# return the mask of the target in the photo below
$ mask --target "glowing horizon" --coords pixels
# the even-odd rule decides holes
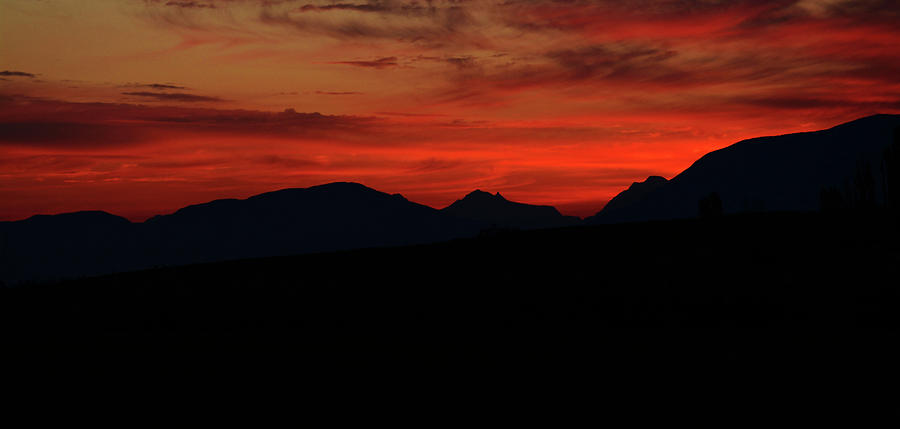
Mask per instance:
[[[751,137],[822,129],[875,113],[900,113],[900,11],[887,0],[813,0],[723,1],[709,0],[569,1],[534,0],[516,1],[110,0],[6,0],[0,8],[0,220],[18,220],[31,215],[97,209],[138,220],[216,198],[240,198],[288,187],[306,187],[336,181],[353,181],[439,209],[476,189],[500,193],[512,201],[556,206],[563,214],[590,216],[631,183],[655,175],[671,178],[706,153]]]

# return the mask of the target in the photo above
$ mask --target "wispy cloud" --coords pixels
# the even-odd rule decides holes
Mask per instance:
[[[458,102],[468,106],[508,106],[513,100],[511,94],[542,90],[563,91],[581,85],[588,94],[613,92],[616,99],[630,91],[705,92],[716,86],[742,87],[750,92],[800,90],[809,85],[829,85],[861,78],[870,90],[881,87],[893,92],[900,61],[892,53],[900,43],[900,32],[895,23],[900,14],[891,0],[640,0],[629,2],[606,0],[490,0],[477,2],[448,0],[417,1],[291,1],[248,0],[220,3],[234,13],[230,19],[241,25],[225,25],[210,12],[205,19],[155,14],[155,19],[165,19],[165,24],[232,37],[276,34],[287,44],[312,36],[332,39],[338,45],[356,49],[363,45],[375,58],[333,60],[325,63],[381,70],[419,65],[415,61],[430,60],[427,88],[436,102]],[[258,43],[271,43],[268,35]]]
[[[359,132],[378,125],[378,120],[373,117],[326,115],[316,112],[298,112],[290,108],[280,112],[168,106],[152,106],[116,103],[79,103],[11,95],[0,95],[0,145],[27,143],[35,145],[82,147],[105,147],[160,139],[164,135],[184,132],[197,133],[246,135],[250,134],[302,138],[332,134],[336,136],[343,132]]]
[[[310,4],[304,4],[298,11],[305,12],[319,12],[337,10],[347,10],[363,12],[383,12],[391,10],[390,6],[383,3],[351,4],[352,3],[335,3],[331,4],[320,5]]]
[[[397,57],[384,57],[373,60],[336,61],[329,63],[331,64],[339,64],[370,68],[383,69],[381,68],[395,67],[399,65]]]
[[[222,98],[185,93],[150,92],[142,91],[137,92],[124,92],[121,94],[130,96],[156,100],[159,101],[187,102],[219,102],[224,101]]]
[[[340,39],[366,39],[401,40],[412,43],[444,43],[450,39],[465,36],[464,30],[472,25],[470,12],[464,3],[450,0],[435,0],[427,4],[411,1],[371,1],[359,4],[323,2],[319,4],[306,4],[298,9],[290,6],[276,7],[262,7],[259,16],[262,23],[286,28],[300,33],[324,35]]]
[[[212,3],[207,3],[192,1],[167,1],[164,5],[169,6],[183,8],[213,9],[217,7]]]
[[[359,95],[363,94],[362,92],[348,91],[315,91],[315,94],[320,95],[331,95],[336,96],[355,95]]]
[[[35,74],[25,72],[4,70],[5,71],[0,71],[0,76],[17,77],[25,77],[32,78],[36,76]]]
[[[151,83],[147,84],[137,83],[131,83],[122,86],[126,87],[143,88],[148,88],[158,90],[183,90],[188,89],[187,87],[170,84]]]

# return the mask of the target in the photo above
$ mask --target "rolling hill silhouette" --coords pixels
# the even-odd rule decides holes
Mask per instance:
[[[144,224],[145,228],[161,239],[155,241],[151,247],[165,250],[165,263],[181,263],[329,251],[367,247],[396,246],[448,240],[477,233],[480,227],[471,222],[449,218],[432,208],[409,201],[400,195],[383,193],[356,183],[341,182],[307,188],[283,190],[257,195],[244,200],[227,199],[183,208],[170,215],[152,217]]]
[[[287,189],[254,196],[244,200],[227,199],[186,207],[168,215],[155,216],[142,223],[132,223],[123,218],[102,212],[83,212],[49,216],[35,216],[24,221],[0,222],[0,280],[11,283],[99,274],[140,269],[163,265],[176,265],[236,259],[387,246],[396,246],[435,242],[476,235],[484,226],[480,223],[448,216],[435,209],[409,201],[398,194],[390,195],[358,184],[341,182],[299,189]]]
[[[847,200],[859,199],[858,190],[860,177],[870,184],[867,192],[875,205],[883,202],[884,178],[881,166],[884,149],[891,144],[893,134],[900,125],[900,115],[874,115],[820,131],[750,139],[704,155],[690,167],[666,183],[654,178],[652,190],[645,184],[636,184],[612,200],[602,211],[585,220],[589,224],[626,222],[697,217],[699,201],[715,192],[720,197],[724,214],[770,211],[817,211],[821,205],[821,192],[826,189],[835,189]]]
[[[131,250],[137,245],[138,231],[136,225],[124,218],[100,211],[83,211],[56,215],[36,215],[22,221],[12,222],[0,222],[0,282],[15,283],[19,281],[49,280],[61,277],[104,274],[109,272],[126,271],[152,266],[135,263]]]
[[[533,205],[509,201],[499,193],[493,194],[479,190],[475,190],[467,195],[462,199],[456,201],[441,211],[454,217],[476,221],[496,228],[513,229],[535,229],[559,227],[577,225],[581,220],[576,217],[561,215],[557,209],[551,206]]]

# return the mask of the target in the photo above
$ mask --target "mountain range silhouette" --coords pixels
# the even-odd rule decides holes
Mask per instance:
[[[42,281],[142,269],[158,266],[179,265],[238,259],[429,243],[476,236],[479,232],[496,227],[515,229],[555,227],[577,223],[581,219],[562,216],[555,208],[510,202],[499,196],[491,196],[488,204],[474,193],[442,211],[412,202],[400,195],[383,193],[357,183],[338,182],[306,188],[287,189],[261,194],[245,199],[224,199],[182,208],[171,214],[154,216],[142,223],[133,223],[124,218],[100,211],[88,211],[55,215],[37,215],[22,221],[0,223],[0,282]]]
[[[414,245],[472,237],[491,229],[538,229],[597,224],[697,217],[699,203],[714,193],[724,214],[771,211],[817,211],[821,205],[822,190],[832,189],[852,201],[862,172],[870,175],[869,195],[875,205],[883,203],[887,180],[882,157],[900,127],[900,115],[874,115],[821,131],[746,140],[706,155],[671,180],[656,176],[634,184],[611,200],[599,213],[584,220],[560,214],[554,207],[511,202],[500,195],[477,190],[441,210],[412,202],[400,195],[383,193],[360,184],[344,182],[270,192],[243,199],[223,199],[187,207],[137,223],[99,210],[55,215],[37,215],[22,221],[0,222],[0,281],[9,284],[86,276],[163,266],[377,247]]]
[[[863,118],[825,130],[745,140],[705,155],[684,171],[668,181],[653,177],[644,182],[636,183],[613,199],[597,214],[586,219],[587,224],[630,222],[697,217],[699,201],[715,192],[721,200],[724,214],[752,212],[797,211],[818,211],[821,205],[821,192],[826,189],[835,189],[847,199],[853,199],[859,173],[870,175],[873,204],[884,203],[886,177],[883,162],[884,150],[890,145],[900,126],[900,115],[879,114]]]
[[[302,189],[287,189],[253,196],[244,200],[228,199],[183,208],[172,214],[148,219],[143,226],[157,238],[150,247],[166,250],[165,257],[177,263],[329,251],[370,247],[395,246],[442,241],[477,233],[479,226],[471,222],[443,216],[435,209],[409,201],[400,195],[383,193],[356,183],[339,182]]]

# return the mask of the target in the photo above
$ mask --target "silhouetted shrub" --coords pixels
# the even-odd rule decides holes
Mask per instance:
[[[844,198],[840,191],[835,187],[828,187],[821,190],[820,195],[820,209],[824,212],[832,212],[841,211],[847,208]]]
[[[858,161],[854,181],[854,199],[853,197],[854,208],[861,209],[872,209],[875,205],[875,181],[870,162]]]
[[[713,192],[698,201],[698,209],[700,218],[712,218],[719,217],[723,214],[722,201],[717,192]]]
[[[758,198],[745,198],[742,207],[743,207],[742,211],[745,213],[760,213],[766,211],[766,204],[764,199]]]

